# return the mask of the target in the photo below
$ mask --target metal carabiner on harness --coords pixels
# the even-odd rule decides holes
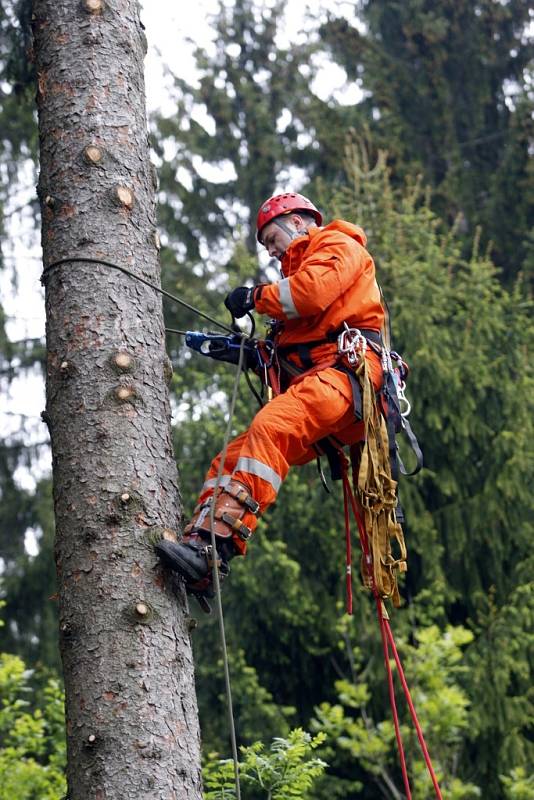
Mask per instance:
[[[267,400],[270,401],[274,394],[279,394],[279,386],[274,380],[274,370],[275,348],[274,344],[270,339],[259,341],[257,349],[257,353],[260,369],[263,370],[263,383],[267,390]]]
[[[403,380],[399,380],[396,387],[400,410],[401,417],[405,418],[408,417],[411,411],[411,404],[405,395],[405,392],[404,392],[406,384]]]
[[[405,379],[408,374],[408,367],[399,354],[392,350],[388,355],[392,375],[395,383],[397,395],[399,402],[399,409],[402,418],[407,418],[411,411],[411,404],[405,394],[406,383]]]
[[[341,355],[346,356],[348,361],[351,366],[355,366],[365,354],[367,347],[367,341],[359,329],[355,328],[350,328],[345,321],[345,328],[338,337],[337,341],[338,353]]]

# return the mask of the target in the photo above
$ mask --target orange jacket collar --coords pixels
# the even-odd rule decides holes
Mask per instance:
[[[281,269],[284,277],[288,277],[296,271],[302,261],[304,254],[315,238],[321,232],[327,230],[339,231],[349,236],[354,239],[365,248],[367,241],[366,236],[362,228],[347,221],[340,219],[335,219],[327,225],[323,227],[311,227],[307,233],[293,240],[288,246],[281,262]]]

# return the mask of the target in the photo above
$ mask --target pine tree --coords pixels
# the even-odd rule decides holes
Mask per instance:
[[[50,557],[53,533],[45,506],[50,505],[41,485],[35,494],[20,487],[16,474],[21,467],[29,471],[47,444],[45,435],[36,443],[28,421],[13,408],[7,410],[7,403],[0,413],[2,424],[7,420],[10,432],[0,444],[0,552],[2,559],[1,592],[7,599],[6,615],[9,623],[0,629],[0,647],[28,659],[31,666],[44,659],[49,667],[57,666],[59,657],[55,645],[57,637],[53,602],[47,600],[54,592]],[[0,266],[9,276],[17,271],[14,261],[6,259],[6,246],[10,244],[9,215],[23,210],[14,199],[20,186],[21,169],[37,158],[37,124],[34,100],[35,86],[30,24],[31,0],[6,0],[0,10],[0,176]],[[12,381],[31,370],[40,369],[44,362],[44,345],[40,339],[10,340],[7,334],[6,318],[0,306],[0,391],[7,395]],[[29,558],[25,550],[25,533],[29,529],[44,529],[43,552],[36,560]],[[37,207],[37,198],[28,205]]]
[[[474,240],[469,259],[462,258],[460,242],[454,228],[446,230],[431,211],[417,181],[398,193],[389,184],[384,156],[374,170],[353,150],[353,168],[349,170],[349,189],[339,191],[333,198],[335,213],[362,222],[368,231],[381,282],[392,312],[396,348],[405,354],[413,368],[408,387],[413,404],[412,418],[425,453],[426,469],[414,482],[404,481],[401,488],[409,522],[410,565],[404,592],[422,626],[432,621],[468,624],[475,636],[465,655],[470,668],[462,680],[471,701],[470,728],[462,753],[465,775],[483,788],[485,798],[499,798],[502,793],[500,777],[514,767],[525,767],[532,758],[532,747],[525,732],[533,710],[529,691],[532,675],[529,629],[532,617],[532,557],[528,538],[532,471],[532,371],[527,355],[532,342],[531,303],[521,281],[507,291],[499,285],[495,266]],[[521,597],[521,613],[514,612]]]
[[[0,141],[0,217],[3,222],[4,206],[16,177],[21,160],[35,156],[37,148],[37,128],[35,123],[32,96],[34,84],[34,72],[31,54],[31,32],[30,28],[31,0],[6,0],[0,9],[0,79],[2,86],[0,93],[0,127],[2,134]],[[0,233],[4,235],[3,224]]]
[[[174,118],[157,118],[158,135],[155,146],[163,162],[160,172],[162,194],[161,219],[170,241],[185,242],[192,259],[199,259],[199,243],[218,248],[223,241],[239,238],[239,227],[245,228],[244,237],[248,253],[256,254],[254,216],[262,201],[273,192],[283,171],[292,165],[307,162],[299,153],[311,145],[308,118],[321,104],[308,88],[314,74],[309,60],[315,44],[299,44],[286,49],[276,45],[276,37],[284,22],[284,4],[279,0],[272,5],[258,0],[237,0],[231,5],[222,3],[214,24],[214,55],[198,48],[195,55],[200,87],[194,88],[179,77],[175,78],[178,113]],[[165,158],[165,142],[176,150],[173,158]],[[218,170],[219,175],[213,178],[213,169]],[[198,109],[205,111],[199,118]]]
[[[102,265],[69,262],[46,273],[47,338],[47,416],[52,442],[61,646],[66,691],[68,796],[73,800],[97,796],[111,798],[201,797],[199,743],[191,654],[183,592],[176,597],[157,567],[151,542],[166,529],[177,531],[179,502],[170,435],[168,397],[164,381],[169,366],[164,350],[161,305],[153,290]],[[62,258],[90,257],[111,260],[156,283],[159,278],[153,183],[147,145],[142,64],[146,44],[135,0],[86,0],[79,4],[40,0],[33,5],[41,156],[39,187],[43,221],[42,238],[46,266]]]
[[[334,58],[345,67],[350,78],[360,81],[368,96],[359,107],[360,120],[369,123],[379,145],[388,151],[394,174],[400,178],[419,169],[434,191],[434,209],[451,221],[461,212],[471,240],[478,223],[483,225],[483,242],[494,242],[494,258],[509,280],[515,276],[527,257],[526,238],[532,222],[533,198],[527,187],[529,175],[529,139],[532,135],[532,99],[528,92],[532,45],[527,29],[530,20],[529,3],[519,0],[503,3],[493,0],[472,3],[467,0],[441,0],[437,2],[368,0],[360,4],[361,20],[366,28],[361,32],[342,19],[332,19],[322,30]]]

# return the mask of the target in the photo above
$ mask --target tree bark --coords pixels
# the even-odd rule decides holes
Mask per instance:
[[[179,523],[180,503],[170,430],[170,411],[166,381],[169,365],[165,352],[161,297],[134,279],[101,265],[71,262],[46,272],[47,348],[47,418],[52,443],[61,644],[66,693],[69,800],[189,800],[201,797],[199,733],[186,601],[181,587],[167,583],[151,547],[156,537],[173,536]],[[33,9],[41,163],[38,191],[42,210],[42,240],[45,266],[63,258],[85,256],[115,262],[157,284],[159,280],[158,241],[155,218],[155,182],[148,151],[142,66],[146,45],[136,0],[35,0]]]

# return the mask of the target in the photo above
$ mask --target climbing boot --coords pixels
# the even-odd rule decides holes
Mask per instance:
[[[196,596],[204,610],[210,609],[206,599],[214,596],[212,571],[213,567],[213,557],[210,528],[211,507],[214,502],[214,526],[217,564],[220,579],[224,580],[230,571],[229,562],[234,556],[244,552],[245,544],[253,532],[242,520],[246,513],[257,515],[260,507],[243,485],[231,479],[225,486],[219,488],[215,494],[196,507],[191,522],[185,527],[183,540],[179,544],[164,539],[155,546],[156,551],[165,566],[179,573],[185,580],[187,592]]]
[[[184,578],[187,592],[198,598],[204,611],[210,611],[207,599],[214,596],[212,571],[213,567],[212,547],[210,537],[204,531],[184,536],[183,540],[179,543],[163,540],[156,544],[155,549],[164,566],[178,573]],[[217,565],[221,582],[229,574],[230,568],[228,562],[236,553],[231,538],[222,540],[216,537]]]

